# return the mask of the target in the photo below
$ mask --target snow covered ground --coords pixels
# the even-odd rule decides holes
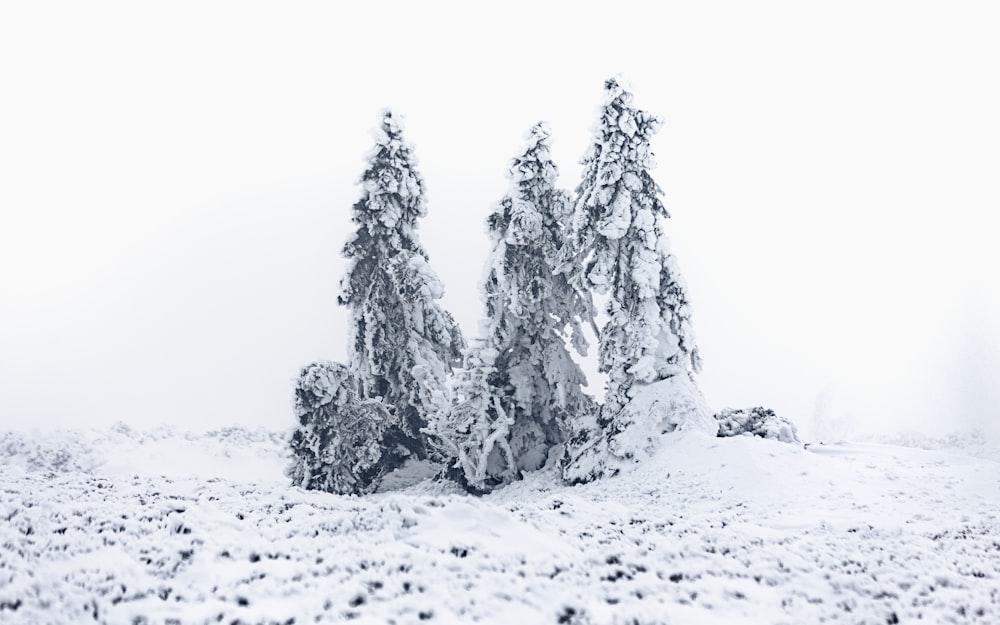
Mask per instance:
[[[1000,454],[986,443],[972,445],[976,458],[965,451],[970,439],[957,438],[932,450],[875,443],[845,443],[800,447],[761,439],[671,435],[657,457],[629,474],[582,486],[564,487],[550,474],[537,474],[482,499],[464,495],[445,483],[428,480],[361,499],[290,489],[281,474],[283,443],[279,433],[233,429],[199,436],[167,430],[140,433],[119,426],[113,430],[36,434],[0,433],[0,623],[384,623],[610,624],[871,623],[1000,623]]]

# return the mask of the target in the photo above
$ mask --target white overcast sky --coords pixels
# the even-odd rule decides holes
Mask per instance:
[[[705,365],[701,386],[713,407],[767,404],[809,429],[852,425],[859,431],[898,428],[949,430],[1000,419],[1000,256],[996,244],[1000,195],[1000,22],[994,2],[823,2],[553,3],[538,1],[489,3],[10,2],[0,8],[0,424],[11,427],[173,423],[194,429],[236,424],[291,426],[290,391],[298,367],[316,358],[345,359],[346,315],[334,302],[344,264],[339,255],[378,110],[388,105],[403,114],[427,185],[429,212],[420,233],[447,291],[444,302],[470,334],[481,313],[477,283],[487,248],[482,222],[505,188],[504,171],[532,122],[549,120],[563,187],[575,187],[606,77],[622,72],[633,84],[637,104],[665,120],[654,144],[676,252],[690,288]]]

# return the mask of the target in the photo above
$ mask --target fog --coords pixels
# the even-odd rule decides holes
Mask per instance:
[[[550,121],[561,186],[575,188],[606,77],[621,72],[632,82],[637,105],[664,118],[654,146],[676,253],[690,290],[705,369],[699,383],[712,407],[766,405],[795,421],[807,435],[837,436],[908,429],[934,433],[996,425],[1000,415],[1000,255],[993,240],[1000,202],[999,23],[990,3],[706,3],[651,9],[644,3],[551,8],[541,3],[381,3],[348,9],[331,4],[177,3],[154,7],[129,3],[3,5],[0,20],[0,425],[14,427],[168,423],[195,430],[232,424],[291,426],[291,385],[299,367],[317,358],[344,360],[348,318],[334,300],[345,265],[340,255],[378,112],[387,105],[404,114],[428,192],[429,214],[419,232],[446,290],[444,304],[471,335],[482,312],[477,284],[488,247],[482,221],[504,192],[506,165],[534,121]]]

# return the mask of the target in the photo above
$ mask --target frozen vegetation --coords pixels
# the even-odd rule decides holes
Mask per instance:
[[[796,427],[792,422],[775,414],[773,410],[760,407],[755,407],[748,409],[726,409],[715,415],[719,427],[718,436],[723,437],[746,435],[771,439],[794,444],[801,444]]]
[[[931,450],[873,443],[796,446],[754,437],[712,438],[696,432],[668,437],[651,458],[618,476],[567,487],[551,466],[483,497],[468,495],[452,482],[410,473],[397,477],[395,489],[359,498],[289,487],[282,473],[287,461],[285,433],[232,429],[201,435],[170,430],[140,432],[120,427],[112,430],[0,435],[0,623],[245,623],[538,623],[621,624],[814,623],[1000,623],[1000,449],[979,435],[910,439]]]
[[[355,229],[342,250],[348,264],[337,302],[349,308],[348,364],[316,363],[301,369],[296,391],[298,426],[291,445],[295,460],[288,474],[294,484],[340,494],[364,494],[377,489],[382,476],[407,462],[445,462],[448,474],[471,492],[484,493],[546,466],[558,467],[565,482],[582,483],[613,475],[655,454],[664,434],[683,431],[719,432],[695,380],[702,364],[692,330],[688,291],[671,248],[662,191],[650,174],[656,163],[650,141],[661,125],[657,117],[633,106],[633,96],[616,77],[604,83],[604,100],[591,143],[583,159],[584,172],[573,195],[557,187],[558,167],[552,162],[548,124],[536,123],[507,169],[508,189],[486,220],[491,244],[480,289],[485,312],[477,335],[468,345],[450,314],[439,305],[444,291],[417,236],[418,222],[427,213],[423,181],[399,116],[383,111],[368,165],[360,178],[361,196],[351,209]],[[582,358],[588,351],[583,329],[590,327],[598,338],[598,369],[607,375],[603,404],[584,393],[585,377],[569,346]],[[604,298],[604,318],[599,326],[594,295]],[[332,376],[334,385],[316,383]]]
[[[348,262],[337,301],[349,311],[347,363],[319,361],[301,367],[294,389],[294,414],[287,433],[230,428],[199,435],[164,429],[141,433],[121,424],[108,431],[0,434],[0,623],[225,623],[229,625],[315,623],[482,623],[631,624],[1000,623],[1000,455],[985,437],[900,438],[894,443],[803,444],[793,423],[762,407],[712,413],[696,381],[701,368],[688,292],[672,249],[650,142],[661,122],[633,104],[631,94],[615,79],[605,82],[605,99],[574,195],[559,188],[547,124],[535,124],[507,169],[508,188],[486,219],[491,244],[482,280],[483,320],[469,343],[441,302],[444,291],[416,231],[427,210],[422,176],[398,115],[382,113],[343,253]],[[586,331],[597,336],[597,366],[608,377],[602,399],[590,398],[578,359],[587,356]]]
[[[551,159],[548,125],[540,123],[531,129],[521,153],[514,158],[508,169],[509,190],[486,220],[492,244],[481,289],[485,305],[480,337],[468,349],[463,368],[457,373],[455,404],[437,414],[432,432],[441,441],[445,455],[454,459],[457,476],[471,489],[482,491],[518,478],[521,471],[538,469],[567,442],[573,423],[585,420],[597,410],[597,404],[581,390],[586,378],[566,346],[570,341],[579,355],[587,352],[580,320],[589,314],[588,300],[555,268],[568,245],[562,222],[570,213],[570,197],[554,186],[558,171]]]

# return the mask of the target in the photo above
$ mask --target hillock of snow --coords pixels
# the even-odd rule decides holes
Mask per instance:
[[[569,461],[563,474],[569,482],[587,482],[602,476],[613,476],[639,465],[658,453],[665,434],[677,432],[697,432],[711,436],[717,432],[718,428],[697,385],[687,375],[677,375],[667,379],[634,386],[632,399],[612,420],[610,426],[602,427],[595,424],[588,427],[591,439],[577,449],[571,450]]]
[[[754,437],[717,438],[696,431],[668,434],[648,460],[620,476],[568,488],[551,472],[538,472],[482,498],[466,495],[451,483],[427,479],[401,490],[357,498],[288,487],[282,477],[284,434],[233,429],[203,436],[172,432],[145,434],[120,430],[59,435],[2,435],[9,453],[0,460],[0,623],[372,623],[775,624],[1000,623],[1000,464],[950,452],[869,443],[793,446]],[[51,459],[50,450],[72,451],[69,460]]]

